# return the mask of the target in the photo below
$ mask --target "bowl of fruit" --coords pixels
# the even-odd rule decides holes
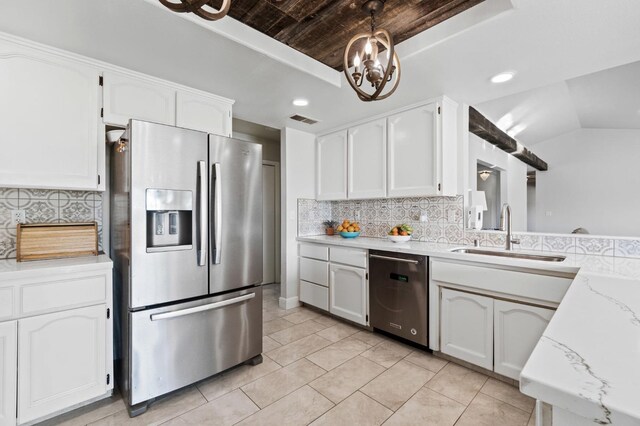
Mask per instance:
[[[397,243],[401,242],[405,242],[410,241],[413,230],[409,225],[405,224],[402,224],[395,226],[389,231],[388,236],[389,240]]]
[[[337,228],[337,230],[343,238],[354,238],[360,235],[361,228],[358,222],[351,222],[345,219]]]

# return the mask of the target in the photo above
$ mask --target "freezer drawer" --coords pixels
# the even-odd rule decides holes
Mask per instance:
[[[249,289],[181,304],[130,313],[130,342],[131,347],[129,393],[125,390],[131,406],[188,385],[239,364],[262,353],[262,287],[254,287]]]

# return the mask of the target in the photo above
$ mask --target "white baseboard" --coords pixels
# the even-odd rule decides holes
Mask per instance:
[[[286,310],[301,306],[298,295],[294,297],[287,298],[281,297],[279,299],[279,307]]]

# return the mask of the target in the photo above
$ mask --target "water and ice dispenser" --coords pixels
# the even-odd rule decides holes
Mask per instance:
[[[187,250],[193,247],[192,221],[193,217],[193,195],[191,191],[157,189],[146,189],[147,243],[147,252],[169,251],[176,250]]]

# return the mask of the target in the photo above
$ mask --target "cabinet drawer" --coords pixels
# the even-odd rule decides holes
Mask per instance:
[[[434,260],[431,264],[431,277],[433,281],[455,284],[504,293],[506,294],[559,303],[562,299],[572,281],[571,278],[558,277],[518,271],[500,269]]]
[[[366,268],[367,264],[367,251],[358,249],[350,249],[335,247],[334,249],[332,246],[330,253],[330,260],[331,262],[344,264],[362,268]]]
[[[327,287],[322,286],[300,280],[300,301],[324,310],[328,311],[329,296],[329,292]]]
[[[299,255],[302,257],[315,259],[319,260],[328,261],[329,259],[329,247],[315,244],[299,244]]]
[[[100,303],[105,303],[107,296],[107,292],[110,287],[110,275],[95,272],[90,275],[84,274],[71,274],[51,277],[46,281],[28,283],[20,286],[20,316],[28,316],[39,313],[58,311],[69,308]]]
[[[304,258],[300,258],[300,279],[306,281],[318,284],[324,286],[328,286],[328,275],[329,265],[327,262]]]

